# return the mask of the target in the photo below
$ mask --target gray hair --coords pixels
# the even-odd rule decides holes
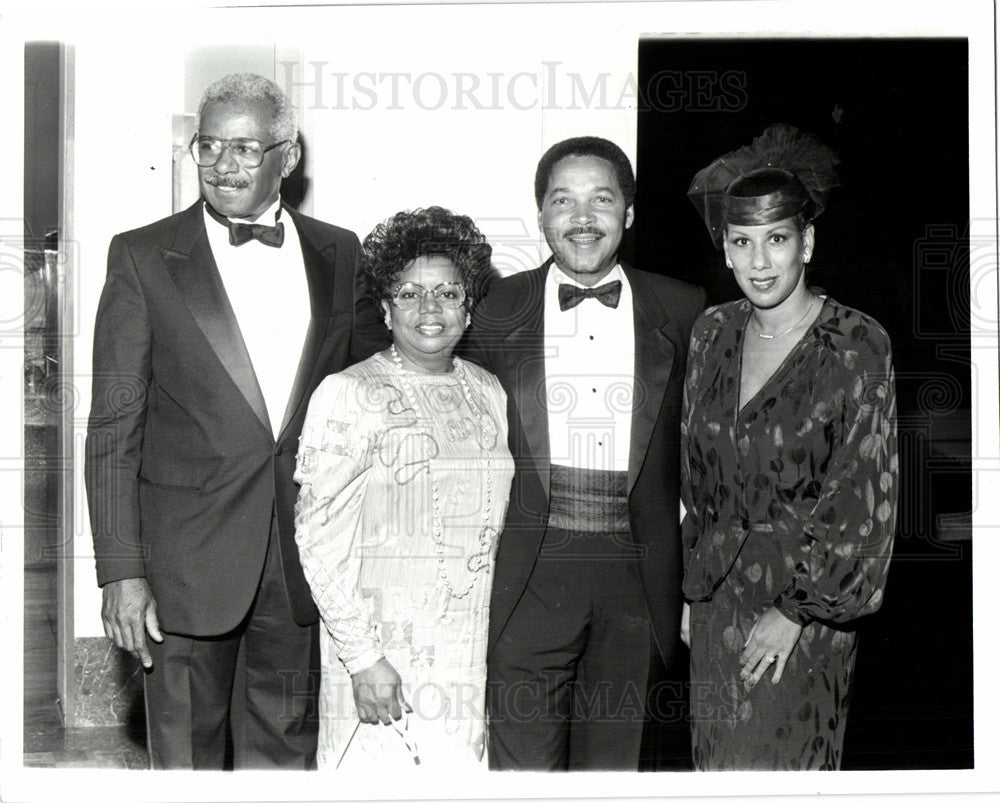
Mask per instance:
[[[278,141],[289,140],[293,142],[298,141],[298,131],[295,108],[279,85],[268,79],[253,73],[235,73],[227,75],[211,84],[203,93],[198,109],[197,126],[199,131],[204,110],[209,103],[216,102],[222,103],[261,102],[270,105],[272,112],[272,120],[268,128],[269,133]]]

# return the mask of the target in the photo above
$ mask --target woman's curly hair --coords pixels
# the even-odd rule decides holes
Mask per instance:
[[[399,276],[412,261],[422,256],[447,256],[455,266],[466,291],[466,305],[470,310],[482,298],[492,277],[491,257],[492,248],[469,216],[460,215],[438,206],[400,212],[378,225],[366,236],[362,245],[365,269],[370,296],[377,303],[392,298],[392,291]]]

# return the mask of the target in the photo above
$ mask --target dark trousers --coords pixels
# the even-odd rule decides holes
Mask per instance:
[[[244,621],[232,632],[216,637],[190,637],[165,633],[162,645],[148,640],[154,666],[145,679],[148,748],[153,769],[223,769],[225,759],[227,725],[232,735],[234,768],[314,768],[318,733],[317,702],[319,678],[318,626],[301,627],[293,620],[284,585],[276,542],[276,523],[272,520],[270,540],[258,592]]]
[[[546,533],[529,583],[488,660],[489,765],[491,769],[552,770],[637,770],[646,709],[646,693],[652,641],[647,612],[630,538],[592,532],[583,533],[551,528]]]

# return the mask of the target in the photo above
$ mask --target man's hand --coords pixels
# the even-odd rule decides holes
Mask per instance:
[[[102,619],[106,636],[118,646],[138,658],[147,669],[154,664],[147,648],[146,631],[155,642],[163,642],[156,613],[156,606],[146,578],[131,578],[107,583],[103,589]]]
[[[363,723],[374,724],[380,722],[386,725],[401,718],[403,708],[409,713],[413,710],[403,697],[400,677],[394,668],[386,659],[382,658],[372,666],[352,676],[353,691],[359,718]]]
[[[764,611],[753,627],[740,657],[740,679],[744,681],[748,688],[753,688],[773,663],[775,667],[771,681],[774,685],[779,682],[788,659],[800,636],[803,628],[783,615],[777,608],[771,607]]]

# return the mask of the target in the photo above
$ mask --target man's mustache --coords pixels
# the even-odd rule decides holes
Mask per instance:
[[[568,230],[563,233],[563,237],[567,237],[579,235],[589,235],[602,237],[606,235],[602,230],[589,226],[587,227],[576,227]]]
[[[249,186],[249,181],[244,178],[240,178],[229,176],[217,176],[209,175],[204,178],[205,183],[216,187],[231,188],[245,188]]]

